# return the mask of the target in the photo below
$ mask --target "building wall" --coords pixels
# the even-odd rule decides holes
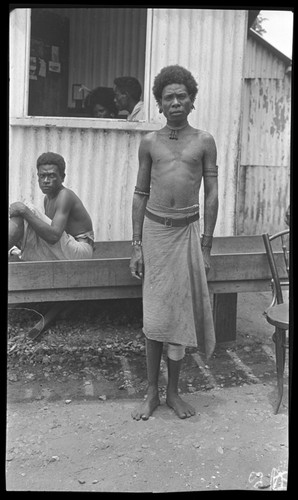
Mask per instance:
[[[238,192],[237,234],[259,234],[266,231],[275,232],[285,227],[284,218],[285,212],[290,200],[290,147],[291,125],[291,74],[288,70],[288,62],[280,58],[253,38],[248,37],[247,54],[244,72],[244,85],[240,166]]]
[[[12,107],[10,133],[10,169],[9,192],[10,200],[27,199],[40,205],[41,197],[35,178],[35,165],[37,156],[47,150],[57,151],[65,157],[67,164],[67,174],[65,184],[75,190],[86,205],[95,223],[96,239],[131,239],[131,202],[138,166],[138,147],[142,134],[149,130],[159,129],[166,121],[159,115],[151,90],[155,76],[163,66],[177,63],[189,68],[199,83],[199,91],[194,110],[189,117],[191,125],[210,132],[214,137],[217,145],[219,172],[219,212],[215,235],[235,235],[236,196],[239,155],[239,139],[242,91],[242,80],[247,23],[247,11],[237,10],[189,9],[148,9],[145,79],[145,103],[149,113],[149,123],[138,124],[97,122],[86,119],[32,118],[26,118],[25,105],[28,84],[17,63],[28,59],[25,42],[28,37],[29,22],[27,13],[27,24],[23,21],[21,35],[17,28],[20,18],[20,13],[12,19],[11,36],[15,59],[11,68],[11,80],[23,83],[23,100]],[[201,210],[203,219],[203,199],[201,194]],[[12,91],[11,100],[17,90],[15,85]]]

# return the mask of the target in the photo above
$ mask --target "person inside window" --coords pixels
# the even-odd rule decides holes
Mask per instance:
[[[145,119],[144,112],[144,104],[142,100],[141,102],[142,89],[141,85],[137,79],[133,77],[119,77],[114,80],[114,101],[119,111],[128,111],[127,121],[140,121]]]
[[[117,118],[118,111],[114,101],[114,93],[112,88],[106,87],[98,87],[93,90],[88,95],[85,99],[84,104],[88,116],[98,118]]]

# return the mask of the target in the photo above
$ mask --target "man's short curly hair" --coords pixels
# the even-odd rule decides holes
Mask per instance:
[[[65,176],[65,169],[66,167],[64,158],[60,155],[56,153],[52,152],[47,152],[42,154],[38,157],[36,167],[37,165],[37,169],[42,165],[52,165],[52,164],[57,166],[59,170],[60,175],[63,179]]]
[[[163,68],[160,72],[155,78],[153,88],[152,87],[153,94],[158,104],[159,104],[162,98],[162,92],[165,86],[176,83],[179,84],[184,84],[191,98],[193,103],[195,99],[198,91],[198,85],[190,71],[181,66],[177,64],[175,65],[170,65]]]

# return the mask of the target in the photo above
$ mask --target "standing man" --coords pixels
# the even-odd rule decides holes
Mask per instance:
[[[45,194],[44,201],[45,215],[31,205],[16,201],[9,206],[9,249],[16,245],[21,251],[21,260],[30,261],[53,260],[86,259],[92,258],[94,241],[94,236],[91,218],[79,197],[71,190],[63,185],[65,174],[65,161],[61,155],[51,152],[45,152],[37,160],[37,176],[40,189]]]
[[[127,117],[127,121],[139,121],[145,119],[144,114],[143,103],[141,100],[142,88],[139,82],[136,78],[132,77],[119,77],[114,80],[114,100],[117,107],[119,111],[127,111],[130,113]]]
[[[188,70],[178,65],[164,67],[154,80],[153,93],[161,113],[165,116],[167,123],[160,131],[148,133],[142,140],[139,149],[139,168],[133,200],[132,214],[133,228],[132,255],[130,265],[132,275],[139,279],[144,276],[143,297],[143,330],[146,337],[146,345],[148,388],[146,399],[132,414],[133,419],[146,420],[160,403],[158,391],[158,380],[163,343],[168,343],[167,359],[168,379],[166,402],[181,419],[195,415],[195,409],[179,397],[178,390],[180,370],[186,346],[197,346],[210,358],[215,346],[215,333],[206,276],[206,272],[210,267],[210,254],[218,210],[217,153],[214,139],[208,132],[196,129],[189,125],[188,120],[198,90],[196,81]],[[204,233],[200,239],[199,210],[199,193],[202,181],[204,185]]]

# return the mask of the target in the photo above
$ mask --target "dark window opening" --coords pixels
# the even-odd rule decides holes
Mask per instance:
[[[146,9],[134,8],[32,8],[31,13],[30,62],[28,116],[67,116],[107,118],[125,118],[128,112],[115,109],[113,91],[114,79],[123,76],[130,76],[137,78],[143,90],[144,85],[145,52],[147,13]],[[109,117],[103,108],[109,108]]]

